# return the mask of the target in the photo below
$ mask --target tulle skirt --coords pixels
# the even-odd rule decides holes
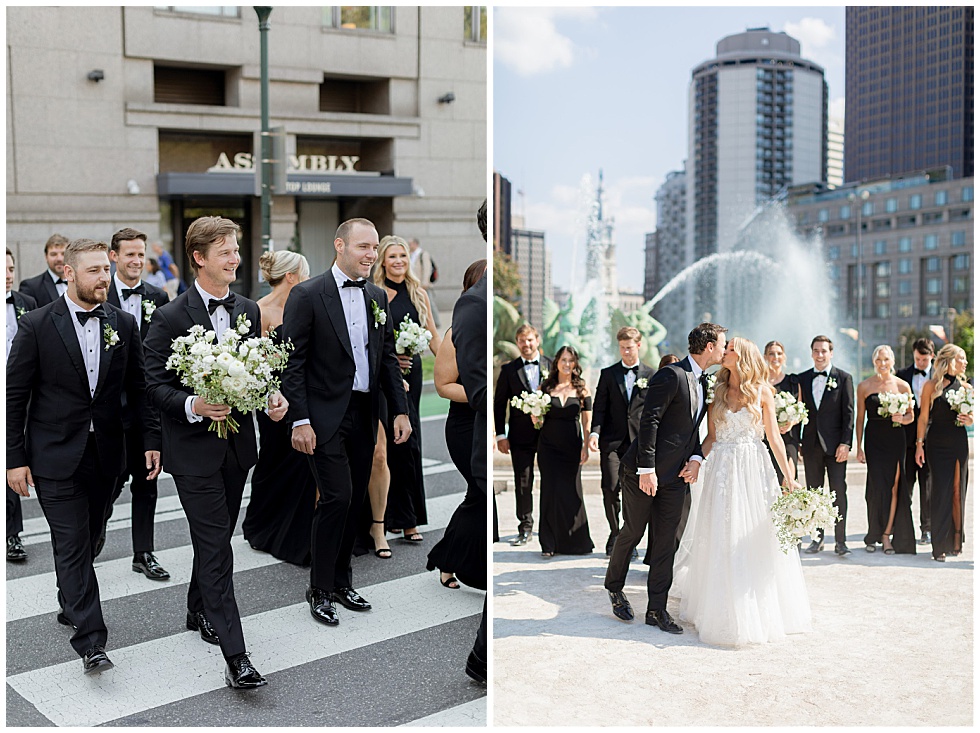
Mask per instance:
[[[723,646],[738,646],[780,640],[787,634],[811,631],[811,613],[799,555],[795,548],[784,554],[778,544],[769,508],[780,494],[776,475],[764,443],[755,440],[746,442],[716,443],[704,465],[698,482],[693,486],[690,517],[675,558],[674,577],[670,595],[680,597],[680,618],[695,624],[702,642]]]

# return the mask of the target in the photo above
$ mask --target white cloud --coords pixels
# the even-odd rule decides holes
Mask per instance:
[[[581,49],[576,47],[572,40],[558,31],[555,22],[557,18],[569,18],[580,22],[593,21],[598,15],[594,8],[580,7],[576,8],[495,8],[494,13],[494,52],[496,59],[522,76],[528,76],[570,66]]]
[[[823,19],[807,17],[797,22],[787,22],[784,27],[785,32],[801,42],[801,54],[804,58],[823,63],[820,59],[827,56],[826,50],[832,53],[833,43],[837,37],[837,32],[834,26],[827,24]]]
[[[845,116],[845,97],[838,97],[831,100],[828,106],[829,107],[828,112],[830,118],[833,118],[843,120]]]

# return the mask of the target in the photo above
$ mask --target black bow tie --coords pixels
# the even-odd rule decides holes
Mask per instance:
[[[638,365],[635,365],[631,367],[624,367],[625,371],[628,372],[632,372],[635,374],[639,373],[638,372]]]
[[[825,371],[815,371],[814,376],[815,377],[820,376],[829,377],[829,372]]]
[[[917,368],[913,368],[913,375],[917,375],[926,376],[927,372],[923,370]]]
[[[224,307],[230,315],[235,307],[235,293],[231,292],[225,299],[217,300],[219,299],[209,299],[208,306],[209,315],[213,315],[218,307]]]
[[[9,304],[14,304],[15,302],[13,294],[12,293],[6,297],[6,302]]]
[[[107,315],[102,306],[97,306],[89,311],[82,311],[76,312],[76,316],[80,324],[84,326],[90,318],[96,318],[100,320],[107,318]]]
[[[699,382],[702,386],[707,387],[708,381],[708,375],[704,372],[702,372],[702,373],[698,379]]]
[[[67,285],[68,283],[66,280],[59,278],[55,280],[55,284],[58,285]]]
[[[538,366],[539,364],[539,360],[529,361],[525,360],[524,363],[525,366],[529,365],[533,365]]]
[[[145,295],[145,289],[142,283],[134,288],[122,288],[122,296],[123,300],[127,300],[131,295],[136,294],[142,297]]]
[[[357,288],[364,289],[367,281],[365,280],[353,280],[347,279],[342,286],[344,288],[353,287]]]

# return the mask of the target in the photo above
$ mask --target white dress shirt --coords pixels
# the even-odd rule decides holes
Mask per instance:
[[[16,335],[18,329],[16,309],[13,303],[6,303],[6,350],[5,359],[9,354],[13,340]],[[6,296],[8,299],[11,295],[9,291]]]
[[[924,385],[931,377],[931,366],[926,370],[926,375],[913,374],[911,387],[914,394],[916,405],[917,406],[921,407],[921,392]]]
[[[209,316],[216,338],[220,339],[225,330],[230,326],[230,314],[226,308],[222,306],[215,309]],[[204,418],[193,412],[193,403],[198,395],[190,395],[185,402],[185,415],[190,423],[201,422]],[[201,297],[206,309],[210,300],[215,299],[220,300],[229,296],[229,288],[220,298],[216,298],[201,287],[199,283],[195,278],[194,285]]]
[[[56,273],[49,269],[47,272],[51,278],[53,283],[54,283],[59,296],[64,296],[67,290],[67,283],[63,283],[59,284],[57,281],[61,278]]]
[[[90,397],[93,397],[97,386],[101,357],[101,352],[104,348],[101,331],[105,322],[97,318],[89,318],[83,327],[75,314],[92,310],[95,306],[91,308],[83,308],[75,303],[71,298],[64,296],[67,303],[72,324],[74,327],[82,354],[90,391]],[[89,432],[94,431],[94,425],[90,422]]]
[[[368,314],[363,289],[356,287],[343,288],[343,283],[350,279],[335,263],[330,270],[336,282],[344,312],[355,363],[355,371],[353,392],[368,392],[370,385],[368,342],[369,334]],[[373,314],[369,317],[373,320]]]
[[[139,325],[142,321],[142,314],[141,310],[142,300],[141,296],[137,293],[132,293],[128,299],[123,297],[123,289],[132,289],[118,278],[118,271],[113,277],[113,282],[116,289],[120,304],[121,309],[133,316]],[[141,284],[138,281],[137,286]]]
[[[826,387],[828,377],[822,375],[818,375],[814,377],[812,384],[812,395],[816,406],[819,410]],[[832,369],[832,364],[828,363],[826,369],[819,371],[825,371],[829,374]]]
[[[521,359],[525,362],[522,367],[526,376],[531,390],[536,391],[539,389],[541,381],[540,360],[540,352],[536,352],[530,359]],[[538,361],[538,364],[528,364],[527,361]]]
[[[638,371],[639,362],[632,366],[627,365],[621,361],[622,367],[627,370],[625,376],[625,384],[627,395],[627,401],[631,400],[633,388],[637,379],[637,372],[633,372],[634,366]]]

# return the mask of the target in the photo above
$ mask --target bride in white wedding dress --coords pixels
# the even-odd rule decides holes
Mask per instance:
[[[692,487],[692,507],[675,559],[673,584],[669,595],[680,597],[680,619],[694,623],[702,642],[725,647],[776,641],[787,634],[811,631],[811,614],[799,556],[794,549],[785,555],[779,547],[769,509],[780,493],[776,475],[762,437],[766,435],[784,476],[791,476],[776,420],[772,390],[767,383],[765,365],[756,344],[737,336],[729,341],[722,361],[708,415],[708,435],[702,446],[705,459],[699,479]],[[799,486],[790,480],[790,488]]]

